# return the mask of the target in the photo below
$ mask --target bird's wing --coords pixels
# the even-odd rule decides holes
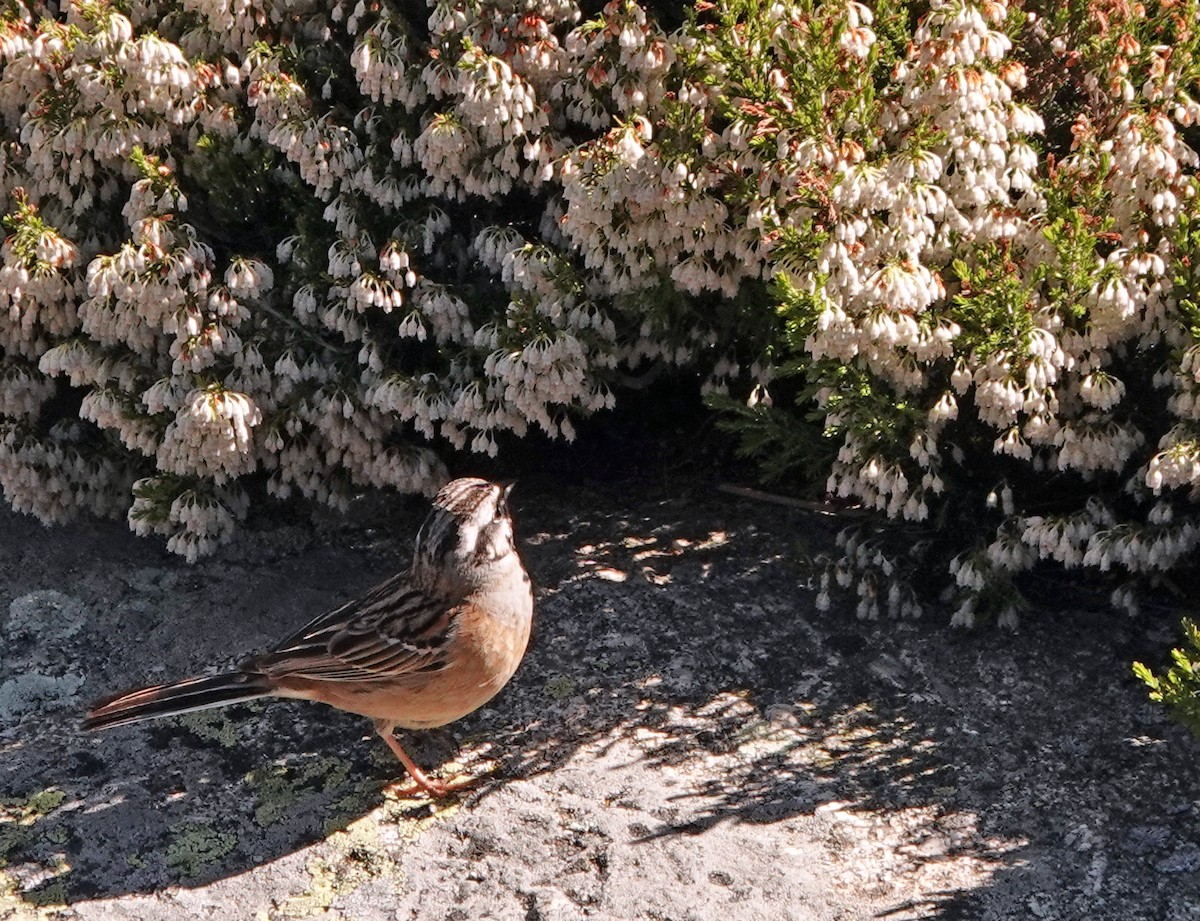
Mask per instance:
[[[458,606],[434,599],[414,585],[407,572],[377,586],[362,597],[318,617],[279,644],[274,650],[251,660],[246,666],[273,679],[290,678],[345,681],[395,680],[442,669],[446,665],[449,642],[456,626]]]

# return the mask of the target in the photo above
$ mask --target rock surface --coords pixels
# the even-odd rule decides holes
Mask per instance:
[[[85,736],[77,727],[87,699],[122,688],[227,666],[403,566],[424,510],[416,503],[380,502],[347,516],[259,520],[214,558],[191,567],[112,523],[53,530],[0,510],[0,753],[0,918],[87,919],[654,919],[660,921],[811,919],[1200,919],[1200,744],[1166,721],[1128,674],[1133,657],[1161,662],[1174,616],[1143,623],[1083,609],[1080,597],[1028,617],[1019,633],[952,634],[941,622],[863,624],[846,609],[817,614],[800,561],[832,544],[829,519],[719,495],[703,485],[594,487],[523,482],[516,501],[527,563],[539,588],[535,642],[516,680],[490,707],[445,731],[411,740],[420,762],[493,774],[475,790],[441,805],[383,794],[401,771],[364,721],[313,705],[278,701]]]

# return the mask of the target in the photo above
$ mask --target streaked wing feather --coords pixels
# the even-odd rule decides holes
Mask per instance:
[[[276,679],[289,677],[314,680],[358,681],[391,680],[444,668],[448,642],[453,632],[456,610],[413,586],[406,573],[380,584],[359,598],[314,619],[268,653],[253,660],[253,667]]]

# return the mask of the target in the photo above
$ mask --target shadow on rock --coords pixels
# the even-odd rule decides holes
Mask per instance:
[[[429,768],[456,757],[474,771],[490,759],[496,770],[478,789],[446,804],[404,800],[384,807],[388,822],[410,831],[446,809],[480,810],[518,781],[628,815],[622,845],[635,849],[718,835],[735,826],[781,827],[820,860],[830,884],[862,892],[883,918],[1071,916],[1101,892],[1121,917],[1168,917],[1197,837],[1196,806],[1186,791],[1199,773],[1188,753],[1159,741],[1168,730],[1122,679],[1125,654],[1094,635],[1095,615],[1028,627],[1026,634],[948,638],[940,624],[862,624],[842,614],[816,615],[797,562],[831,543],[828,526],[820,517],[705,494],[620,500],[625,515],[573,511],[618,506],[611,496],[578,494],[544,502],[519,520],[539,596],[534,646],[513,684],[491,705],[446,732],[418,736],[410,751]],[[402,773],[365,721],[313,705],[279,702],[207,713],[91,737],[76,732],[78,714],[64,709],[24,718],[5,729],[0,864],[16,901],[52,906],[214,882],[263,866],[353,824],[385,802],[381,788]],[[190,568],[131,541],[98,551],[104,563],[75,579],[53,554],[26,569],[6,563],[10,597],[54,585],[89,611],[72,651],[83,683],[77,701],[140,680],[158,680],[229,663],[404,565],[402,545],[382,530],[332,530],[319,543],[303,528],[283,527],[245,536],[218,558]],[[1091,687],[1067,708],[1054,684],[1066,675]],[[1129,888],[1148,873],[1169,879],[1173,887]],[[720,867],[711,867],[705,885],[727,886]],[[1113,832],[1147,828],[1132,845]],[[417,513],[394,532],[410,535]]]

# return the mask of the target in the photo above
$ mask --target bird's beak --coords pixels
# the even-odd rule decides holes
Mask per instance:
[[[500,489],[500,494],[496,502],[497,511],[506,515],[508,514],[507,505],[508,499],[511,492],[517,481],[513,480],[511,481],[503,482],[496,484]]]

